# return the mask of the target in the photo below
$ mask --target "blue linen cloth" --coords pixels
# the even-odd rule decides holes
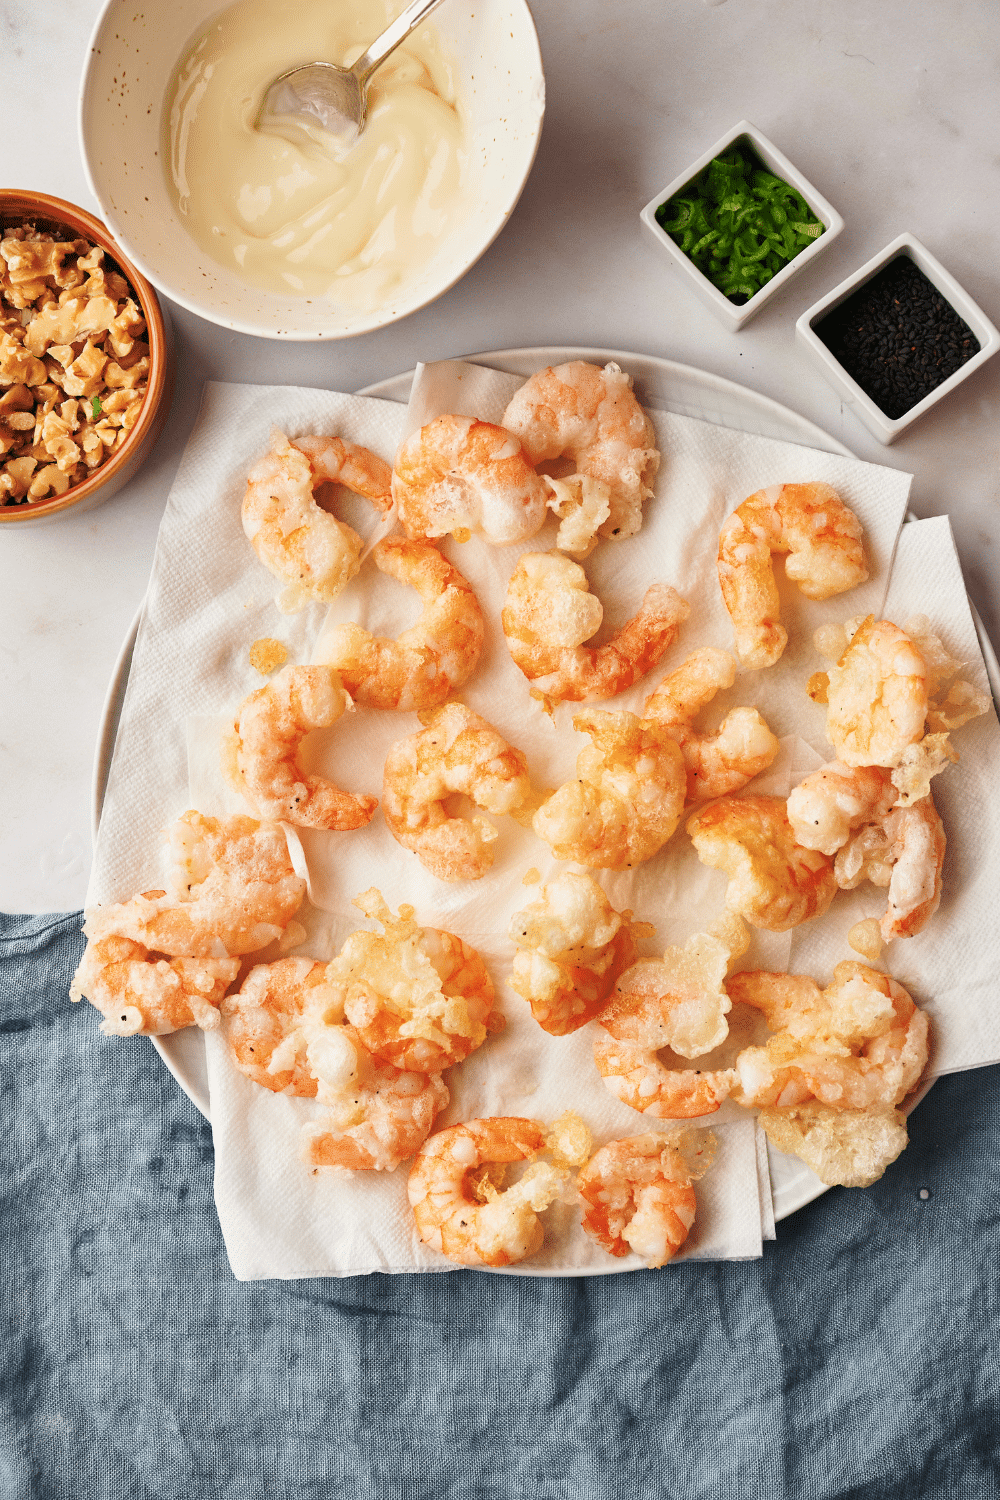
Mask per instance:
[[[492,1500],[933,1500],[988,1500],[1000,1494],[1000,1355],[997,1351],[1000,1069],[943,1078],[911,1119],[911,1145],[878,1185],[863,1191],[834,1190],[784,1222],[760,1262],[683,1265],[601,1278],[540,1280],[476,1273],[239,1284],[230,1273],[212,1199],[212,1132],[143,1039],[102,1039],[92,1007],[70,1005],[66,991],[83,947],[79,916],[0,916],[0,1042],[3,1100],[0,1238],[6,1289],[0,1321],[0,1497],[12,1500]]]

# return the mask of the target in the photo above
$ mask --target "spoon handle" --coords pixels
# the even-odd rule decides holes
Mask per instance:
[[[381,64],[406,38],[417,25],[440,4],[443,0],[411,0],[411,2],[388,28],[352,66],[350,70],[357,77],[359,85],[363,87],[371,75]]]

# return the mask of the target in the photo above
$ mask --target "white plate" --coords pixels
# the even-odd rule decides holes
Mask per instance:
[[[634,380],[636,393],[642,404],[736,429],[851,457],[850,450],[829,434],[784,406],[721,377],[657,357],[608,350],[544,347],[489,352],[465,356],[477,363],[526,377],[543,367],[577,358],[601,364],[614,359]],[[140,607],[117,660],[105,702],[94,767],[92,808],[95,839],[141,612]],[[162,1037],[150,1038],[173,1077],[206,1118],[211,1119],[203,1034],[193,1027]],[[776,1152],[768,1145],[775,1219],[783,1219],[826,1191],[825,1185],[797,1158]],[[407,403],[414,371],[410,370],[362,389],[358,394]],[[995,701],[1000,702],[1000,666],[977,615],[975,621]],[[911,1107],[923,1097],[926,1087],[911,1102]]]

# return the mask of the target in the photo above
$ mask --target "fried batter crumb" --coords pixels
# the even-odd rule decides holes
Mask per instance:
[[[249,653],[250,665],[262,675],[267,676],[286,663],[288,655],[287,649],[282,642],[273,638],[260,638],[251,645]]]

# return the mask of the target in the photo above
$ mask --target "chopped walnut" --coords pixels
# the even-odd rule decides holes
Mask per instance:
[[[148,385],[149,350],[142,311],[126,279],[104,264],[104,250],[81,239],[61,239],[28,225],[8,229],[0,240],[0,505],[30,504],[62,493],[85,478],[124,443],[137,422]]]

